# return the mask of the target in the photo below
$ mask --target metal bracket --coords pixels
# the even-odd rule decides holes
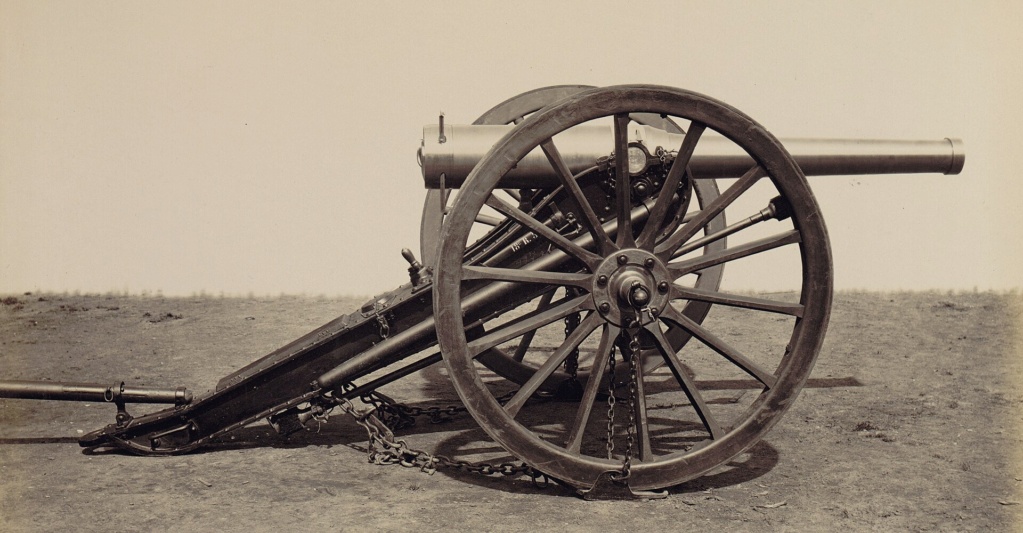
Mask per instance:
[[[390,331],[390,327],[387,319],[384,312],[382,310],[379,314],[375,315],[376,320],[378,324],[379,329],[378,333],[382,340],[387,339],[389,335]]]
[[[188,443],[191,439],[191,433],[195,431],[196,427],[194,421],[189,421],[184,424],[150,436],[150,449],[154,451],[166,444],[173,449],[174,444],[164,443],[164,439],[178,433],[184,433],[183,441]]]
[[[661,499],[667,497],[667,491],[634,491],[629,485],[627,479],[621,479],[621,472],[616,470],[602,472],[589,490],[578,490],[578,495],[588,501],[615,501]]]
[[[128,425],[133,418],[126,410],[126,403],[123,397],[125,386],[124,381],[107,388],[104,392],[104,401],[114,403],[117,409],[117,414],[115,415],[116,427],[122,428]]]

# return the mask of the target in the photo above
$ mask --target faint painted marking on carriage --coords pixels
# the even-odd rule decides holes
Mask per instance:
[[[516,252],[524,247],[538,238],[537,234],[531,232],[525,236],[511,246],[512,250]]]

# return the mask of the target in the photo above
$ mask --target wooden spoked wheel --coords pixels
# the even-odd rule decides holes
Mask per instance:
[[[532,114],[569,96],[595,87],[582,85],[559,85],[535,89],[515,96],[493,107],[474,121],[474,125],[495,125],[518,124]],[[435,265],[443,222],[450,203],[452,191],[427,190],[422,214],[420,233],[420,250],[424,265]],[[524,359],[535,337],[527,334],[510,349],[491,348],[476,358],[485,366],[505,378],[519,384],[525,383],[537,369]],[[718,290],[725,265],[719,264],[704,269],[693,274],[695,288],[705,290]],[[698,206],[704,206],[714,201],[720,194],[715,180],[698,180],[693,183],[694,195]],[[677,125],[655,114],[633,113],[630,118],[638,124],[654,125],[672,133],[683,133]],[[711,308],[711,302],[689,300],[680,313],[700,324]],[[677,350],[692,338],[685,330],[672,326],[665,334]],[[543,391],[552,392],[569,377],[565,372],[557,371],[540,386]],[[723,211],[707,223],[703,230],[707,234],[718,232],[727,225]],[[727,241],[723,238],[709,243],[704,248],[704,253],[718,252],[724,248]],[[651,370],[663,364],[661,358],[654,353],[645,358],[644,368]],[[495,226],[496,212],[482,217],[477,216],[476,225]],[[558,287],[552,289],[529,304],[535,306],[544,302]],[[519,199],[517,191],[503,190],[503,197]],[[584,370],[577,374],[580,383],[585,383],[589,374]],[[477,229],[470,233],[479,233]]]
[[[656,86],[619,86],[582,91],[527,118],[496,145],[475,168],[460,193],[445,225],[435,274],[434,301],[439,341],[452,381],[466,407],[488,434],[513,454],[542,472],[574,486],[587,488],[608,471],[628,471],[628,484],[636,489],[666,488],[710,471],[754,444],[790,406],[809,374],[822,343],[830,311],[833,278],[828,238],[818,206],[801,171],[779,142],[760,125],[736,109],[708,97],[683,90]],[[628,153],[630,114],[651,112],[688,125],[682,142],[668,149],[674,156],[663,190],[670,191],[682,179],[701,138],[719,134],[749,154],[752,167],[667,238],[657,239],[672,198],[662,193],[647,210],[632,208],[628,157],[613,157],[616,213],[603,225],[578,189],[557,148],[559,133],[580,124],[608,123],[615,155]],[[507,215],[532,228],[554,252],[519,269],[462,264],[471,226],[502,178],[517,162],[536,147],[541,147],[580,208],[584,234],[571,240],[542,227],[520,210],[506,208]],[[549,352],[513,397],[502,405],[497,399],[498,379],[478,361],[480,355],[562,320],[571,313],[582,313],[580,323]],[[604,374],[613,363],[631,368],[629,386],[602,390],[602,380],[589,379],[577,399],[539,403],[533,396],[576,348],[590,346],[589,372]],[[514,316],[497,314],[483,303],[536,290],[536,286],[571,288],[534,311]],[[724,263],[742,265],[736,291],[695,288],[690,274]],[[749,295],[758,279],[795,278],[792,294]],[[718,304],[702,326],[678,310],[691,301]],[[636,363],[637,345],[654,346],[665,364],[653,372]],[[739,221],[718,232],[696,237],[724,210],[739,211]],[[664,336],[671,325],[697,338],[678,351]],[[703,254],[707,242],[729,234],[729,247]],[[467,340],[466,327],[481,324],[486,333]],[[725,311],[721,321],[714,320],[720,308]]]

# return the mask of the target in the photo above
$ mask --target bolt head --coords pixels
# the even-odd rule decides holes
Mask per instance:
[[[630,292],[630,296],[629,298],[630,302],[634,307],[639,308],[645,307],[650,301],[650,294],[646,288],[637,283]]]
[[[618,256],[617,260],[620,265],[625,265],[628,261],[628,257],[624,254],[622,254]]]
[[[598,276],[597,281],[598,286],[604,286],[606,285],[608,281],[608,277],[605,275],[602,275]]]
[[[655,264],[655,260],[652,258],[647,258],[644,263],[647,269],[650,269],[654,268]]]
[[[669,283],[666,281],[661,281],[658,285],[658,291],[663,294],[668,292],[668,291],[670,287]]]
[[[609,303],[607,302],[603,302],[599,304],[598,308],[601,313],[606,313],[610,311],[611,307]]]

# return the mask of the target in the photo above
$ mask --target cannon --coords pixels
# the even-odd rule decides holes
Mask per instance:
[[[465,409],[494,440],[525,464],[521,469],[496,469],[548,477],[576,489],[587,498],[657,497],[658,491],[707,473],[754,445],[790,407],[809,376],[824,339],[832,301],[832,265],[828,233],[806,176],[926,172],[957,175],[966,161],[961,141],[779,140],[739,110],[707,96],[666,86],[635,85],[610,87],[558,86],[527,92],[499,104],[468,125],[426,125],[418,157],[427,191],[421,221],[420,260],[408,249],[401,251],[409,263],[409,281],[222,378],[213,390],[198,395],[181,388],[159,389],[76,383],[0,381],[0,397],[116,403],[116,422],[80,438],[81,447],[118,449],[143,456],[190,453],[231,432],[264,419],[284,435],[303,430],[338,407],[358,418],[374,442],[395,454],[406,454],[380,419],[386,402],[376,389],[442,361]],[[783,270],[799,280],[794,292],[765,294],[749,290],[759,276],[775,276]],[[734,264],[752,278],[729,290],[723,267]],[[169,407],[135,417],[126,411],[129,403],[166,403]],[[355,409],[350,401],[359,397],[378,406],[376,412]],[[746,324],[767,323],[760,338],[748,338]],[[435,457],[413,453],[410,460],[432,467]],[[719,309],[728,319],[714,321]]]

